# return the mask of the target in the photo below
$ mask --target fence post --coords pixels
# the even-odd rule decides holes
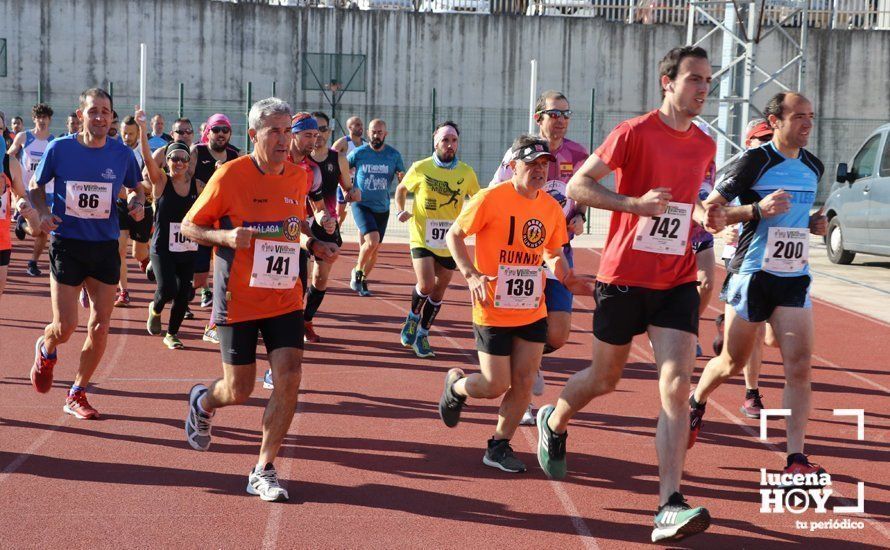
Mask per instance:
[[[277,81],[272,80],[272,97],[277,97]]]
[[[436,106],[437,99],[437,92],[436,88],[432,88],[432,112],[430,136],[435,130],[436,123],[437,105]]]
[[[114,85],[113,81],[109,81],[108,89],[109,97],[110,95],[113,101],[114,95]]]
[[[43,103],[43,98],[42,81],[39,77],[38,79],[37,88],[37,103]]]
[[[178,86],[178,117],[183,119],[184,115],[184,83],[180,82]]]
[[[590,105],[589,128],[589,143],[588,152],[592,154],[594,147],[594,136],[595,114],[595,88],[591,88]],[[591,220],[592,216],[591,213],[592,209],[588,211],[586,223],[586,228],[585,233],[590,234]]]
[[[245,129],[245,151],[249,153],[250,151],[249,128],[249,113],[252,102],[252,82],[248,81],[246,87],[246,94],[245,117],[246,126]]]

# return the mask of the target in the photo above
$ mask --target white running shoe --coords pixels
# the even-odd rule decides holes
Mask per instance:
[[[204,384],[196,384],[191,390],[189,396],[188,414],[185,423],[185,429],[189,445],[195,450],[204,451],[208,450],[211,442],[211,423],[212,415],[208,415],[200,411],[198,404],[198,400],[209,390]]]
[[[269,462],[263,470],[257,471],[256,467],[249,475],[248,483],[246,489],[247,493],[260,496],[261,500],[272,502],[287,501],[289,498],[288,492],[279,484],[277,473],[273,465]]]
[[[545,387],[545,381],[542,372],[538,370],[537,376],[535,381],[533,385],[532,391],[533,395],[538,396],[544,395]]]
[[[528,407],[519,423],[521,425],[529,425],[533,426],[536,425],[536,414],[534,409],[531,404]]]

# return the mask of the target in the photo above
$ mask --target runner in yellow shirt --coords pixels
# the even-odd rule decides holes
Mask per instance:
[[[440,309],[445,292],[457,266],[446,244],[445,235],[461,211],[466,197],[475,195],[480,189],[476,174],[470,166],[458,160],[459,131],[455,122],[447,121],[438,125],[434,133],[434,155],[413,164],[397,188],[395,196],[399,222],[409,223],[411,257],[417,280],[412,293],[411,306],[401,332],[401,341],[403,346],[412,348],[417,356],[423,358],[436,356],[429,344],[428,335],[432,323]],[[411,211],[406,211],[406,201],[409,191],[414,197]]]

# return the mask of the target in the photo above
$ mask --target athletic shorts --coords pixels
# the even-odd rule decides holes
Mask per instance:
[[[233,365],[246,365],[255,363],[259,337],[261,333],[268,354],[279,348],[293,348],[304,349],[304,323],[303,310],[296,310],[275,317],[239,322],[227,325],[217,324],[217,332],[224,364]]]
[[[11,249],[6,249],[4,250],[0,250],[0,267],[8,266],[10,262],[11,258]]]
[[[311,225],[311,232],[313,237],[324,242],[334,243],[339,247],[341,247],[343,243],[340,231],[339,222],[336,226],[334,233],[330,234],[314,219],[313,218]]]
[[[213,248],[209,246],[199,245],[195,255],[195,273],[200,274],[209,273],[210,269],[211,257]]]
[[[118,251],[118,241],[89,241],[51,236],[49,248],[49,256],[51,272],[54,279],[61,284],[72,286],[80,286],[89,277],[109,285],[117,285],[119,281],[121,260]]]
[[[709,233],[705,233],[706,236],[699,239],[693,239],[691,244],[693,252],[696,254],[706,251],[714,247],[714,240],[713,235]]]
[[[751,274],[743,274],[733,273],[726,288],[726,302],[732,306],[740,317],[749,322],[758,322],[767,321],[777,307],[811,308],[809,290],[811,279],[809,275],[805,275],[789,277],[781,277],[762,271]]]
[[[698,282],[690,282],[668,289],[658,290],[639,287],[618,285],[596,282],[595,291],[596,310],[594,316],[593,326],[594,336],[601,341],[614,345],[625,345],[631,342],[634,336],[645,332],[650,325],[697,334],[698,330],[700,297],[697,290]]]
[[[437,264],[446,269],[453,271],[457,269],[457,264],[453,257],[440,256],[425,248],[419,247],[411,248],[411,257],[414,259],[429,257],[433,258]]]
[[[556,311],[567,312],[571,313],[573,304],[573,295],[569,289],[557,280],[548,278],[545,285],[545,302],[548,313]]]
[[[380,236],[380,241],[382,241],[386,231],[389,217],[389,211],[378,213],[358,203],[352,203],[352,213],[356,224],[361,234],[366,235],[372,232],[378,232]]]
[[[118,199],[116,203],[118,214],[119,226],[121,231],[128,231],[131,239],[136,242],[142,243],[146,243],[150,240],[152,228],[153,213],[151,205],[145,205],[144,210],[144,217],[139,221],[134,220],[129,214],[127,203],[122,199]]]
[[[511,356],[514,338],[519,338],[531,342],[546,344],[548,325],[546,317],[527,325],[512,327],[498,327],[473,324],[477,351],[483,352],[497,356]]]
[[[345,204],[347,203],[346,198],[343,193],[341,188],[338,186],[336,190],[336,199],[338,204]]]
[[[719,300],[725,302],[727,301],[727,291],[729,287],[732,273],[727,270],[726,275],[719,294]],[[726,262],[728,267],[728,259]]]

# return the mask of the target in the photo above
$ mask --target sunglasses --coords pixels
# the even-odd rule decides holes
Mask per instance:
[[[189,156],[179,155],[172,155],[168,157],[167,157],[169,161],[174,162],[184,163],[188,163],[190,161],[190,157]]]
[[[220,133],[227,134],[231,132],[231,128],[224,126],[216,126],[211,128],[211,132],[214,133]]]
[[[194,133],[192,129],[187,129],[183,130],[174,130],[173,134],[174,133],[179,134],[189,135],[187,134],[192,134]]]
[[[549,110],[543,110],[538,112],[541,114],[545,114],[552,118],[557,118],[557,119],[561,117],[567,120],[571,118],[572,114],[572,110],[562,110],[553,109]]]

